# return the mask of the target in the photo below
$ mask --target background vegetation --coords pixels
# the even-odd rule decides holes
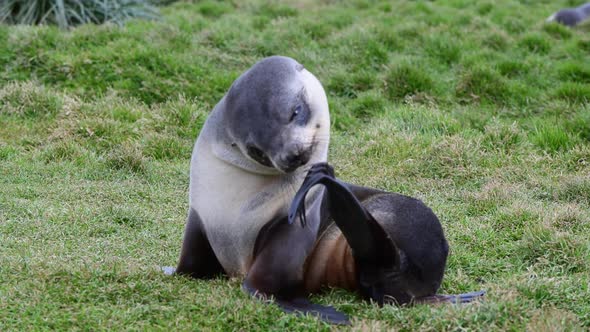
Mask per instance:
[[[346,1],[250,2],[180,1],[162,9],[163,17],[157,21],[131,21],[125,27],[85,25],[64,32],[56,27],[0,26],[0,329],[157,330],[285,330],[329,329],[312,318],[298,318],[252,300],[240,290],[240,280],[197,281],[162,275],[157,267],[177,263],[187,206],[188,167],[192,145],[208,113],[238,75],[262,57],[279,53],[296,58],[321,79],[329,96],[333,126],[330,158],[341,179],[419,197],[440,216],[452,249],[442,292],[451,293],[488,289],[487,301],[476,305],[401,308],[373,306],[344,291],[330,290],[313,300],[334,305],[354,317],[353,329],[448,330],[580,330],[590,328],[589,273],[590,239],[590,30],[586,24],[573,30],[543,21],[553,12],[578,1]]]
[[[0,4],[0,23],[17,24],[27,24],[31,25],[40,24],[52,24],[65,28],[81,24],[90,23],[98,24],[107,22],[119,24],[123,24],[127,20],[131,18],[155,18],[156,14],[155,7],[151,6],[149,0],[3,0]],[[151,2],[158,2],[162,0],[154,0]]]

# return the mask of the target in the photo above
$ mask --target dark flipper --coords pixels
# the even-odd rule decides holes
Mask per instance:
[[[373,300],[382,305],[384,301],[383,278],[383,272],[395,272],[399,271],[401,260],[399,251],[385,231],[362,205],[350,190],[346,184],[335,178],[332,167],[325,163],[320,163],[312,166],[302,186],[295,197],[289,211],[289,223],[293,223],[298,215],[305,227],[305,196],[312,187],[318,184],[323,184],[326,189],[330,207],[330,212],[335,222],[345,237],[353,252],[354,258],[359,270],[359,287],[362,295]]]
[[[285,313],[303,315],[311,315],[331,324],[346,325],[350,324],[348,317],[344,314],[329,306],[324,306],[310,302],[307,298],[302,297],[290,298],[292,299],[276,298],[262,293],[251,287],[245,282],[243,285],[244,290],[254,297],[269,303],[276,303]]]
[[[298,215],[301,220],[304,227],[305,225],[305,197],[308,191],[314,186],[318,184],[322,184],[326,187],[330,205],[330,211],[334,220],[343,233],[351,247],[355,253],[355,258],[366,260],[373,260],[377,259],[374,255],[381,256],[380,249],[389,249],[394,250],[393,243],[381,227],[361,204],[354,195],[348,188],[347,185],[334,177],[333,168],[325,163],[319,163],[312,166],[302,186],[295,196],[289,211],[289,223],[292,224]],[[382,244],[379,240],[389,239],[388,242],[393,246],[389,248],[379,248]],[[383,257],[388,258],[396,259],[394,257]]]
[[[190,208],[179,262],[177,267],[174,273],[186,275],[196,278],[211,278],[226,273],[217,259],[204,232],[201,220],[198,214],[194,209]],[[172,270],[168,269],[166,272],[172,272]]]
[[[317,304],[311,302],[305,298],[297,298],[286,301],[287,300],[275,300],[276,304],[285,312],[306,315],[311,315],[331,324],[348,325],[350,324],[348,317],[344,314],[329,306],[324,306]]]

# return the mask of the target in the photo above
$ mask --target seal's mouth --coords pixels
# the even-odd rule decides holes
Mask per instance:
[[[261,150],[254,146],[250,145],[248,146],[247,147],[247,154],[253,159],[260,164],[267,167],[274,167],[271,161],[267,155]]]
[[[288,154],[281,158],[279,168],[286,173],[290,173],[293,172],[300,167],[308,163],[311,157],[312,148],[302,151],[298,150],[297,152]]]
[[[272,159],[264,152],[259,148],[253,145],[247,145],[246,148],[247,156],[263,166],[276,169],[284,173],[291,173],[308,163],[314,150],[315,144],[313,144],[306,149],[303,149],[299,147],[288,153],[282,155],[276,159]]]

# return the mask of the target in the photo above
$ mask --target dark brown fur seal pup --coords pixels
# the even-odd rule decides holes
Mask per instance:
[[[448,252],[448,246],[440,222],[434,213],[420,201],[410,197],[345,183],[335,178],[333,168],[325,163],[318,163],[311,168],[290,209],[289,222],[293,224],[298,217],[304,228],[307,223],[307,216],[304,199],[309,189],[321,183],[326,189],[322,210],[320,233],[316,245],[306,263],[305,283],[308,293],[316,292],[323,286],[339,287],[359,292],[365,299],[374,301],[381,305],[385,303],[398,304],[452,302],[469,302],[484,294],[480,292],[457,295],[436,295],[442,281]]]

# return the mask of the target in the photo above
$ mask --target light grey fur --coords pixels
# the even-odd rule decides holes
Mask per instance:
[[[191,161],[189,204],[199,215],[214,253],[226,272],[232,276],[242,276],[246,274],[252,261],[253,248],[260,229],[267,223],[281,216],[286,216],[288,208],[306,173],[306,167],[301,167],[289,173],[281,168],[285,154],[294,149],[303,149],[313,144],[313,151],[307,165],[327,160],[330,124],[327,99],[323,88],[317,79],[294,60],[286,57],[272,57],[260,61],[236,80],[228,92],[215,107],[206,122],[196,142]],[[286,122],[294,104],[299,101],[304,101],[311,111],[308,123],[304,126],[295,126]],[[247,144],[255,144],[266,154],[272,163],[272,167],[262,165],[248,155]]]

